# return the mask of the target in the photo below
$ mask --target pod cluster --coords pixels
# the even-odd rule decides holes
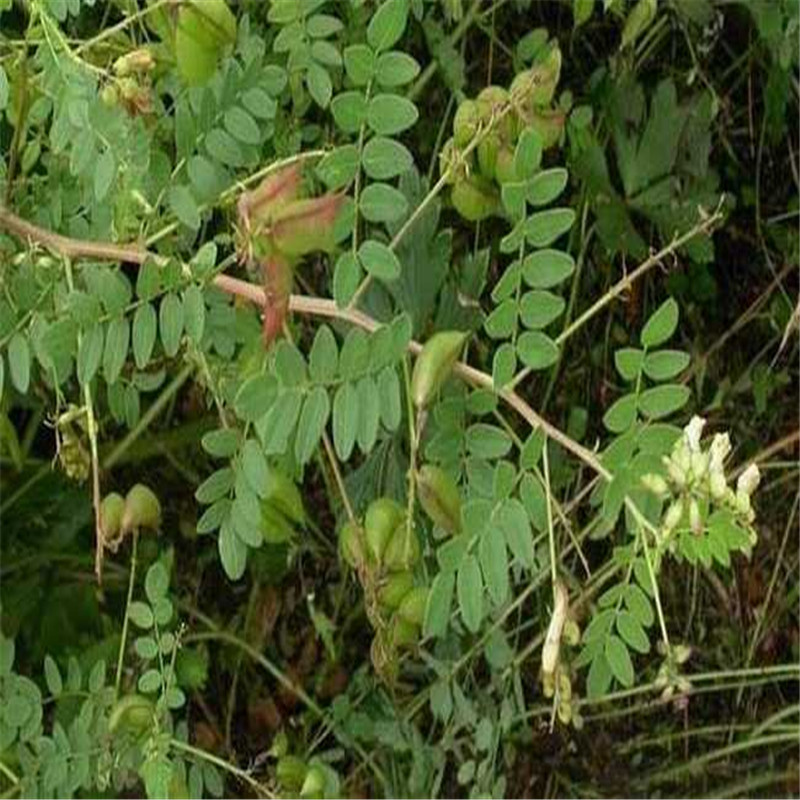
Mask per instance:
[[[553,44],[544,59],[529,69],[518,73],[509,87],[489,86],[482,90],[475,99],[464,100],[457,109],[453,124],[453,136],[445,143],[440,156],[440,168],[443,175],[447,174],[452,185],[451,195],[453,206],[466,220],[475,221],[501,214],[500,189],[505,182],[518,180],[513,162],[516,145],[523,130],[532,129],[538,134],[544,150],[554,146],[560,141],[565,122],[565,112],[552,103],[560,74],[562,56],[557,45]]]
[[[143,484],[137,483],[128,492],[124,498],[116,492],[109,493],[102,500],[100,510],[100,524],[103,535],[103,545],[114,552],[126,535],[132,531],[143,529],[157,530],[161,522],[161,508],[159,500],[153,491]]]

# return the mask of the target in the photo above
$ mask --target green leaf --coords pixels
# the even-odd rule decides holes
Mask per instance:
[[[623,686],[627,688],[633,685],[634,679],[634,670],[627,647],[620,638],[612,634],[606,640],[604,650],[604,654],[606,658],[612,674]]]
[[[353,181],[358,170],[359,164],[359,156],[358,149],[353,145],[344,145],[330,152],[322,159],[317,167],[316,172],[328,189],[334,191],[343,187]]]
[[[504,301],[487,317],[484,323],[485,330],[491,338],[500,340],[510,338],[513,334],[516,327],[519,308],[516,300],[512,298]]]
[[[564,208],[558,208],[539,212],[529,216],[525,226],[525,235],[528,242],[533,246],[539,248],[547,247],[571,228],[575,219],[575,213],[572,209]]]
[[[116,173],[116,165],[113,153],[110,147],[105,149],[99,158],[96,165],[94,175],[94,191],[96,202],[102,202],[105,198],[114,180]]]
[[[367,40],[370,46],[377,52],[388,50],[397,42],[402,35],[406,26],[408,10],[408,0],[386,0],[372,16],[367,29]]]
[[[357,289],[361,279],[362,271],[358,260],[351,250],[346,250],[337,259],[334,271],[333,286],[333,294],[338,308],[345,308],[351,300]]]
[[[229,459],[237,452],[240,442],[240,436],[238,430],[231,428],[223,428],[210,431],[203,436],[201,440],[201,446],[207,453],[213,457],[223,459]]]
[[[235,478],[234,472],[230,467],[225,467],[214,472],[198,487],[195,493],[195,499],[200,503],[205,504],[209,504],[213,503],[227,495],[233,487]]]
[[[133,601],[128,608],[128,615],[131,621],[138,627],[145,630],[150,629],[154,623],[154,617],[149,605],[140,601]]]
[[[352,383],[343,383],[338,389],[334,397],[333,410],[333,420],[332,424],[334,445],[337,455],[341,461],[347,461],[352,453],[355,442],[359,416],[358,401],[358,395]]]
[[[226,111],[224,118],[224,124],[227,131],[236,139],[244,144],[253,145],[258,145],[261,140],[261,133],[257,124],[251,115],[241,107],[237,106],[233,106]]]
[[[63,681],[58,667],[55,661],[50,655],[46,655],[44,661],[44,667],[45,679],[48,690],[53,697],[57,697],[63,692]]]
[[[517,143],[514,156],[514,169],[518,177],[522,180],[531,178],[539,168],[542,157],[542,143],[541,136],[531,128],[526,128],[521,134]]]
[[[468,449],[471,454],[480,458],[491,459],[503,457],[508,453],[512,445],[509,435],[501,428],[483,423],[475,423],[467,429],[465,441]]]
[[[595,0],[573,0],[573,7],[574,29],[586,23],[591,18],[595,3]]]
[[[7,353],[11,380],[16,389],[22,394],[27,393],[30,381],[31,355],[27,337],[18,331],[10,340]]]
[[[448,626],[455,587],[455,576],[453,572],[443,572],[438,573],[433,580],[427,602],[423,626],[423,633],[425,637],[439,638],[445,635]]]
[[[159,598],[165,597],[168,591],[170,579],[168,571],[161,561],[157,561],[148,568],[145,578],[145,592],[148,599],[151,603],[155,603]]]
[[[603,652],[601,650],[592,661],[587,678],[587,699],[596,699],[605,695],[609,688],[613,677],[609,663]]]
[[[358,420],[357,439],[359,447],[364,454],[369,453],[374,445],[377,437],[380,411],[379,395],[375,381],[371,376],[364,376],[357,385],[358,399],[357,403],[359,411]]]
[[[493,367],[492,376],[495,389],[500,389],[512,380],[516,371],[517,364],[516,351],[513,344],[506,342],[499,347],[495,353],[493,361]]]
[[[626,605],[630,612],[638,621],[641,626],[648,627],[654,623],[654,614],[652,606],[646,594],[638,585],[632,583],[626,586],[624,595]]]
[[[396,280],[400,275],[400,263],[393,251],[386,245],[371,239],[364,242],[360,247],[358,253],[359,260],[366,272],[382,281],[389,282]]]
[[[634,348],[623,348],[616,351],[614,356],[616,369],[624,380],[631,382],[637,379],[641,371],[644,358],[644,351]]]
[[[160,690],[162,683],[161,673],[156,668],[151,668],[141,675],[138,681],[137,686],[138,690],[144,694],[151,694]]]
[[[550,203],[560,196],[567,184],[568,174],[565,168],[553,168],[544,170],[535,175],[527,184],[527,201],[534,206],[543,206]]]
[[[479,629],[483,618],[483,585],[480,568],[475,556],[468,554],[461,563],[457,575],[457,593],[459,608],[463,622],[468,630],[475,634]]]
[[[202,201],[211,202],[219,192],[219,178],[214,166],[209,159],[201,155],[196,155],[191,157],[187,164],[187,173],[196,197]]]
[[[219,128],[215,128],[208,133],[205,139],[205,147],[209,154],[216,160],[227,166],[234,167],[238,167],[244,165],[244,160],[241,148],[234,138],[224,130]]]
[[[367,111],[367,121],[371,129],[378,135],[393,136],[409,128],[415,124],[419,116],[417,108],[411,101],[400,95],[392,94],[379,94],[371,99]]]
[[[362,124],[365,122],[367,113],[367,100],[362,91],[347,91],[336,95],[331,104],[331,110],[336,124],[343,132],[353,134],[358,133]]]
[[[647,654],[650,649],[650,642],[648,637],[641,625],[635,616],[627,611],[620,611],[617,617],[616,624],[617,630],[624,642],[632,649],[640,653]]]
[[[76,364],[77,377],[81,385],[86,385],[93,379],[99,368],[103,354],[104,338],[104,328],[101,323],[97,323],[84,332],[79,346]]]
[[[648,377],[655,381],[663,381],[673,378],[683,371],[690,364],[690,357],[688,353],[676,350],[663,350],[649,353],[644,360],[644,370]]]
[[[187,186],[183,185],[176,185],[169,188],[169,200],[170,208],[182,223],[192,230],[198,230],[201,220],[198,206],[191,192]]]
[[[103,358],[103,373],[108,384],[115,383],[126,361],[129,343],[130,330],[128,322],[124,317],[119,317],[112,320],[108,327]]]
[[[660,419],[680,409],[688,402],[691,392],[688,387],[676,384],[665,384],[665,385],[652,388],[647,390],[640,395],[639,406],[643,414],[649,419]]]
[[[634,392],[620,398],[608,409],[603,418],[603,422],[607,429],[613,433],[621,433],[626,430],[632,425],[636,418],[637,406],[637,396]]]
[[[294,430],[301,410],[302,391],[295,389],[282,391],[277,397],[269,412],[260,419],[258,430],[264,446],[264,451],[269,455],[283,454],[288,446],[288,441]]]
[[[414,58],[402,52],[394,51],[384,53],[378,57],[376,68],[376,80],[383,87],[391,88],[406,85],[415,79],[420,71],[420,66]]]
[[[242,452],[242,469],[248,485],[258,495],[264,497],[267,489],[269,477],[269,468],[262,449],[255,439],[249,439],[245,442]]]
[[[245,381],[239,389],[234,400],[234,408],[238,417],[246,422],[254,422],[264,416],[272,406],[277,396],[277,380],[271,375],[257,375]]]
[[[223,568],[228,578],[235,581],[240,579],[244,573],[247,561],[247,546],[235,533],[232,523],[228,520],[220,528],[218,539],[218,550]]]
[[[313,38],[327,38],[343,29],[343,23],[336,17],[325,14],[316,14],[306,19],[306,30],[309,36]]]
[[[520,359],[525,365],[534,370],[546,369],[557,361],[559,352],[557,346],[553,340],[545,334],[539,331],[527,331],[520,336],[517,343],[517,352]]]
[[[197,533],[201,535],[206,534],[218,529],[221,525],[230,515],[232,503],[229,498],[225,497],[219,500],[207,508],[200,518],[197,523]]]
[[[575,263],[571,255],[554,249],[543,249],[526,257],[523,262],[523,277],[528,285],[536,289],[545,289],[553,287],[563,282],[574,271]]]
[[[395,431],[399,427],[402,415],[400,385],[395,367],[385,367],[378,376],[378,384],[380,417],[388,431]]]
[[[174,293],[168,293],[161,301],[159,313],[159,323],[162,343],[165,354],[169,357],[174,357],[179,348],[184,325],[184,312],[182,300]]]
[[[261,510],[257,496],[248,490],[237,494],[232,506],[230,514],[230,521],[235,533],[242,542],[254,549],[260,547],[263,542]]]
[[[679,315],[679,308],[677,303],[673,298],[669,298],[651,315],[641,333],[641,342],[644,347],[651,349],[658,346],[669,339],[674,333],[677,327]]]
[[[184,328],[188,337],[194,344],[199,345],[202,338],[205,327],[205,320],[206,314],[205,301],[202,289],[197,284],[192,284],[185,291],[183,295],[184,323]]]
[[[145,660],[150,660],[156,658],[159,652],[158,646],[155,640],[149,636],[144,636],[138,637],[134,640],[134,649],[139,657]]]
[[[542,329],[546,327],[563,313],[567,303],[563,298],[547,291],[534,290],[523,295],[520,304],[520,318],[526,327],[534,329]]]
[[[482,533],[479,540],[478,555],[488,593],[495,606],[502,606],[509,597],[508,553],[505,540],[502,531],[489,527]]]
[[[132,347],[135,361],[137,368],[144,369],[150,361],[157,333],[157,315],[152,305],[147,302],[139,306],[134,314],[132,330]]]
[[[0,111],[4,110],[7,106],[9,95],[9,85],[7,76],[4,69],[0,64]]]
[[[277,104],[269,92],[262,88],[258,87],[253,87],[243,93],[241,99],[242,103],[250,114],[260,119],[269,120],[274,119],[277,111]]]
[[[327,108],[331,100],[333,89],[332,82],[327,70],[322,66],[315,62],[311,62],[307,68],[306,77],[306,84],[310,94],[318,106],[322,108]]]
[[[407,148],[401,143],[389,138],[381,136],[375,136],[366,143],[362,153],[362,165],[367,175],[374,180],[386,180],[407,172],[413,165],[413,157]]]
[[[368,82],[372,79],[375,69],[375,55],[373,50],[366,44],[357,44],[347,47],[344,51],[344,60],[345,70],[348,76],[356,87],[366,86]]]
[[[408,204],[404,195],[398,190],[387,184],[378,182],[368,185],[363,191],[359,199],[359,207],[364,218],[372,222],[392,222],[405,215],[408,209]]]
[[[525,508],[520,501],[514,498],[508,498],[495,511],[494,516],[497,526],[505,537],[508,547],[518,563],[529,569],[533,567],[535,558],[532,533],[528,516]]]
[[[330,403],[327,390],[321,387],[316,387],[306,399],[300,416],[295,444],[295,456],[300,465],[307,463],[310,459],[318,445],[328,419],[330,411]]]
[[[338,366],[338,349],[334,335],[327,325],[322,325],[317,332],[309,356],[309,373],[312,381],[318,383],[326,383],[332,381],[336,374]]]

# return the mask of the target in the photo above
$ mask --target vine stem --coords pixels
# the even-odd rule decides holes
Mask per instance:
[[[126,603],[120,644],[118,654],[115,681],[114,697],[116,702],[120,691],[124,658],[129,622],[129,609],[132,601],[135,579],[137,560],[138,530],[134,530],[132,541],[132,549]]]

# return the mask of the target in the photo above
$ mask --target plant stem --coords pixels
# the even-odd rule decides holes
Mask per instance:
[[[121,638],[118,654],[116,672],[114,697],[116,702],[119,696],[129,622],[129,609],[132,601],[135,579],[137,560],[138,530],[134,530],[132,537],[132,549],[126,603],[124,614]]]

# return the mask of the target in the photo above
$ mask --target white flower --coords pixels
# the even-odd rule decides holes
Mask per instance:
[[[690,527],[695,535],[700,535],[703,530],[703,523],[700,512],[699,506],[696,500],[692,498],[690,505],[689,513],[690,519]]]
[[[731,450],[731,446],[729,436],[727,433],[722,434],[718,433],[714,436],[710,449],[711,471],[721,470],[725,459]]]
[[[740,475],[737,481],[737,494],[743,494],[749,497],[757,487],[760,481],[760,473],[757,465],[754,463],[749,465],[747,469]]]
[[[691,451],[696,452],[700,450],[700,439],[706,423],[706,419],[694,415],[684,430],[684,437]]]

